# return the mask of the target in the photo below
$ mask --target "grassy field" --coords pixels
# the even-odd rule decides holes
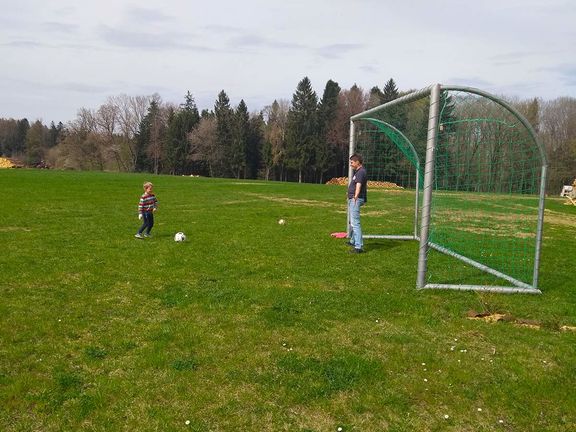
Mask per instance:
[[[540,279],[541,296],[442,291],[415,291],[417,243],[367,239],[365,255],[349,255],[343,241],[330,238],[330,232],[344,230],[344,187],[161,176],[21,170],[0,170],[2,201],[0,220],[0,431],[319,431],[575,431],[576,423],[576,332],[561,328],[576,325],[576,207],[563,206],[560,199],[548,199]],[[363,220],[368,229],[411,230],[411,198],[406,192],[373,192]],[[153,180],[160,205],[152,239],[138,240],[133,237],[139,225],[136,208],[143,180]],[[507,319],[496,323],[467,319],[468,311],[506,314]],[[458,272],[462,266],[446,256],[445,272]],[[176,231],[185,231],[189,240],[178,244],[171,239]]]

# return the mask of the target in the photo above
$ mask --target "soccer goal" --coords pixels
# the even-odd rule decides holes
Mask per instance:
[[[508,103],[486,92],[474,88],[436,84],[350,117],[350,155],[356,152],[363,155],[369,178],[374,186],[369,187],[369,209],[363,212],[363,229],[365,238],[419,241],[416,287],[420,289],[446,289],[538,293],[538,275],[541,246],[547,161],[543,147],[528,121]],[[398,223],[391,224],[377,223],[383,213]]]

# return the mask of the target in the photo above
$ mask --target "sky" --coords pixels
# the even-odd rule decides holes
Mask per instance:
[[[0,0],[0,117],[66,123],[75,119],[79,108],[97,109],[110,97],[125,94],[132,96],[159,94],[164,102],[181,104],[188,90],[194,97],[199,109],[212,109],[219,92],[224,89],[234,108],[243,98],[251,112],[257,112],[277,99],[290,100],[300,80],[307,76],[320,99],[328,79],[335,81],[345,90],[356,84],[366,90],[376,86],[381,88],[392,77],[400,91],[423,88],[435,83],[474,87],[498,95],[523,99],[538,97],[548,100],[563,96],[576,97],[576,0],[397,0],[220,0],[139,0]]]

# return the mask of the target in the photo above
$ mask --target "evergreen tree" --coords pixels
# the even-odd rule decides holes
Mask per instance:
[[[165,156],[164,169],[171,174],[182,174],[187,173],[188,168],[188,155],[190,151],[190,144],[188,140],[188,135],[199,122],[200,116],[193,97],[189,91],[188,91],[185,97],[185,103],[181,105],[179,110],[169,117],[166,144],[166,151]]]
[[[50,125],[49,132],[48,144],[49,148],[51,148],[57,145],[58,141],[58,136],[59,132],[54,122],[52,121]]]
[[[232,174],[230,170],[226,165],[226,161],[229,160],[233,139],[233,121],[234,113],[230,106],[230,102],[228,97],[223,89],[219,94],[215,103],[214,112],[216,120],[216,143],[217,151],[214,153],[223,155],[223,159],[219,161],[214,161],[212,168],[215,175],[218,176],[228,176]]]
[[[136,149],[135,166],[135,171],[142,172],[151,171],[153,167],[152,161],[147,150],[151,147],[153,133],[153,125],[157,125],[160,114],[160,108],[158,102],[155,100],[151,100],[147,113],[140,123],[138,131],[135,138],[136,142],[135,151]]]
[[[264,133],[265,125],[262,113],[257,114],[259,115],[252,115],[249,119],[246,154],[246,177],[249,178],[254,179],[258,177],[258,171],[261,163],[260,156],[262,153],[262,149],[264,138]]]
[[[318,142],[315,151],[315,163],[314,167],[317,173],[319,182],[322,183],[324,174],[332,167],[336,164],[337,141],[336,132],[336,128],[334,124],[337,120],[338,108],[338,100],[341,89],[337,82],[329,80],[326,85],[318,110]]]
[[[399,93],[395,83],[393,79],[391,77],[386,83],[383,90],[382,99],[382,103],[386,103],[391,101],[395,99],[399,96]]]
[[[26,146],[26,139],[28,132],[30,128],[30,124],[26,118],[17,121],[17,133],[12,150],[12,155],[21,155],[25,152]]]
[[[201,119],[210,118],[214,118],[214,114],[215,115],[213,111],[207,109],[203,109],[200,115]]]
[[[313,157],[315,148],[318,140],[318,126],[317,115],[318,99],[316,94],[313,90],[309,78],[305,77],[299,83],[292,99],[291,107],[288,113],[287,136],[287,154],[286,165],[290,168],[298,171],[298,181],[302,182],[304,178],[305,170],[314,163]]]
[[[30,165],[36,165],[43,163],[45,150],[48,148],[48,132],[46,127],[38,120],[32,124],[27,133],[25,142],[26,146],[26,163]]]
[[[370,90],[369,97],[366,109],[370,109],[380,105],[384,103],[383,101],[384,99],[384,93],[376,86],[375,86]]]
[[[232,141],[228,159],[231,171],[238,180],[242,174],[245,178],[246,173],[247,159],[247,144],[249,124],[249,117],[247,105],[245,104],[244,100],[241,100],[233,115],[233,120]]]

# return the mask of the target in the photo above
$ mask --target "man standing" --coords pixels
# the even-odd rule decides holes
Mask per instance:
[[[350,166],[353,171],[353,175],[348,187],[348,217],[349,221],[348,234],[350,244],[354,248],[349,252],[358,254],[364,252],[361,226],[360,219],[360,207],[367,202],[367,174],[366,170],[363,166],[363,160],[361,156],[357,154],[353,154],[350,158]]]

